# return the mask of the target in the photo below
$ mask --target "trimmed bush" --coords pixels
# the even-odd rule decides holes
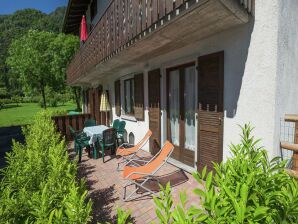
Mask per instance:
[[[58,105],[58,99],[59,101],[58,96],[57,94],[52,94],[54,95],[50,98],[49,99],[49,103],[48,103],[50,107],[57,107]]]
[[[38,96],[25,96],[22,98],[22,102],[25,103],[39,103],[40,99],[40,97]]]
[[[2,170],[3,176],[0,186],[0,223],[86,223],[90,220],[91,206],[91,202],[86,200],[86,192],[83,182],[77,183],[76,177],[77,171],[77,161],[71,162],[68,157],[67,148],[65,142],[56,131],[54,125],[51,120],[51,115],[43,111],[37,115],[33,124],[23,130],[27,144],[13,143],[13,151],[7,155],[8,166]]]
[[[203,189],[199,188],[195,189],[194,193],[198,195],[200,199],[201,205],[197,206],[193,206],[189,209],[185,208],[187,198],[185,193],[180,194],[180,204],[174,207],[169,183],[162,191],[159,198],[153,198],[157,206],[156,213],[161,223],[224,223],[260,223],[264,224],[279,223],[298,223],[298,182],[287,174],[284,170],[287,161],[282,161],[277,157],[269,161],[267,152],[264,148],[258,146],[259,140],[255,140],[251,134],[252,129],[249,125],[245,125],[242,130],[241,141],[238,145],[231,145],[232,158],[220,164],[214,164],[214,171],[207,174],[206,168],[200,173],[194,173],[195,178],[199,184],[203,185]]]
[[[15,103],[18,107],[21,102],[22,104],[22,97],[21,97],[17,95],[16,95],[12,97],[11,96],[11,100],[14,104]]]
[[[68,114],[68,111],[66,110],[59,109],[61,110],[55,109],[57,110],[51,110],[50,114],[52,115],[50,116],[64,116]]]
[[[14,102],[10,99],[0,99],[0,109],[6,108],[5,107],[6,104],[10,104]]]
[[[10,95],[6,87],[0,87],[0,99],[6,98],[10,98]]]

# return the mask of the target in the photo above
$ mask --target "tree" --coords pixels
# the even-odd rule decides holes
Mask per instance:
[[[41,95],[44,109],[47,106],[46,101],[45,91],[46,85],[56,91],[59,91],[65,88],[65,74],[67,64],[77,49],[79,42],[77,38],[71,35],[67,35],[61,34],[57,35],[53,33],[42,31],[30,30],[26,35],[14,41],[9,48],[9,56],[6,61],[13,73],[18,75],[20,81],[25,88],[30,88],[33,90],[37,90]]]
[[[56,79],[58,80],[57,84],[55,86],[57,91],[62,90],[66,90],[65,82],[66,76],[66,72],[67,66],[75,53],[77,50],[79,46],[79,42],[78,38],[71,35],[69,35],[59,34],[57,37],[50,46],[50,50],[53,54],[53,59],[51,64],[52,72],[56,75]],[[78,111],[81,107],[81,88],[79,87],[72,87],[72,90]]]
[[[52,32],[59,33],[61,32],[63,23],[63,20],[65,12],[65,7],[58,7],[55,11],[47,15],[47,14],[41,19],[38,21],[36,27],[34,27],[35,29]]]
[[[37,26],[37,22],[41,19],[46,15],[40,11],[32,9],[27,9],[18,11],[11,15],[6,15],[1,17],[0,22],[0,31],[1,29],[0,36],[0,81],[2,85],[9,86],[8,75],[8,71],[5,65],[5,61],[8,53],[8,49],[10,45],[13,40],[19,38],[26,33],[29,29]]]
[[[58,33],[62,27],[63,18],[65,10],[65,7],[60,7],[50,14],[46,14],[34,9],[26,9],[17,11],[13,14],[9,15],[0,15],[0,74],[0,87],[5,86],[8,88],[12,95],[21,92],[21,88],[16,82],[17,80],[14,74],[10,72],[8,68],[5,66],[5,62],[8,55],[8,49],[13,40],[21,38],[24,35],[31,29],[42,31],[46,31]]]
[[[75,99],[77,110],[81,110],[81,88],[79,87],[72,87],[72,89]]]
[[[55,86],[54,90],[60,90],[65,88],[65,84],[66,72],[67,66],[75,53],[77,50],[79,46],[79,39],[76,37],[72,35],[66,35],[61,33],[56,36],[50,44],[48,49],[52,56],[51,65],[51,69],[52,73],[56,76],[56,80],[58,81]]]

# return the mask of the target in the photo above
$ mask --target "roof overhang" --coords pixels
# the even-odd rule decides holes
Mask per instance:
[[[64,17],[63,28],[63,30],[62,31],[67,34],[74,34],[78,35],[79,33],[80,24],[82,16],[83,14],[84,16],[86,12],[89,4],[90,4],[91,0],[69,0],[68,3],[67,9]]]
[[[87,86],[97,82],[101,79],[121,72],[128,68],[148,63],[156,59],[161,60],[161,56],[181,48],[188,46],[192,43],[197,43],[201,40],[233,27],[248,23],[250,16],[246,9],[236,1],[232,0],[202,0],[196,3],[186,10],[180,12],[178,16],[173,17],[170,21],[161,25],[153,31],[145,32],[131,44],[117,50],[116,53],[103,59],[91,68],[86,69],[84,65],[89,60],[94,59],[95,55],[93,49],[92,41],[87,41],[80,49],[70,64],[80,71],[79,75],[69,76],[67,81],[70,86]]]

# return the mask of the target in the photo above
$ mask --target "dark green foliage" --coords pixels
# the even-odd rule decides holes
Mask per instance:
[[[38,22],[36,26],[32,28],[37,29],[43,31],[53,32],[57,33],[61,32],[62,28],[62,25],[65,11],[65,7],[58,7],[55,11],[49,14],[42,17]]]
[[[162,190],[161,199],[155,198],[155,202],[158,208],[157,214],[161,223],[240,223],[298,223],[298,182],[287,174],[284,170],[287,161],[280,161],[279,157],[269,160],[266,150],[258,145],[259,140],[255,140],[251,134],[252,129],[249,125],[245,125],[242,130],[241,143],[237,145],[231,145],[232,158],[220,164],[214,164],[215,173],[209,172],[208,175],[205,167],[201,173],[195,173],[194,178],[205,187],[195,189],[194,193],[200,197],[201,205],[197,207],[192,207],[186,211],[185,207],[186,195],[181,194],[181,204],[173,208],[171,203],[172,199],[169,191],[169,186]]]
[[[6,87],[0,87],[0,99],[7,98],[11,97],[10,96]]]
[[[7,104],[9,104],[13,103],[12,99],[0,99],[0,110],[6,107],[4,106]]]
[[[8,165],[2,172],[4,176],[1,182],[0,189],[0,223],[86,223],[90,220],[91,202],[86,200],[86,193],[83,182],[77,183],[76,179],[77,169],[77,164],[69,160],[65,142],[56,131],[53,123],[52,123],[50,114],[46,112],[38,114],[33,125],[24,130],[26,141],[25,145],[14,142],[13,148],[13,152],[7,155]]]
[[[77,107],[76,109],[79,111],[81,111],[81,87],[71,87],[73,92],[75,102]]]
[[[9,98],[16,95],[30,97],[38,95],[39,92],[29,86],[24,85],[24,80],[20,78],[20,72],[10,68],[11,65],[5,64],[9,55],[8,54],[8,50],[14,41],[20,39],[27,34],[29,30],[44,31],[56,34],[61,32],[64,15],[65,11],[65,7],[60,7],[50,14],[45,14],[37,10],[31,9],[20,10],[11,15],[0,16],[0,87],[7,87],[9,90],[9,97],[4,98]],[[58,88],[55,90],[63,94],[66,88],[65,81],[66,68],[70,59],[78,47],[79,42],[77,39],[75,44],[72,43],[73,38],[68,38],[63,35],[58,35],[54,42],[49,47],[49,55],[54,55],[51,59],[51,69],[50,73],[54,73],[57,81],[53,87]],[[77,109],[80,109],[81,103],[80,89],[74,88],[73,92],[75,101],[77,105]],[[31,58],[29,54],[26,58],[27,59]],[[50,102],[53,106],[56,102]],[[40,71],[41,74],[46,71]],[[50,74],[46,74],[46,76],[51,76]],[[33,101],[38,103],[38,100]]]
[[[75,96],[71,93],[71,87],[67,87],[65,91],[58,92],[53,90],[52,88],[47,87],[45,90],[46,99],[48,99],[48,106],[52,107],[56,107],[60,105],[65,105],[67,102],[74,101],[73,97]],[[43,107],[43,101],[42,97],[39,97],[38,102],[41,107]]]
[[[9,56],[6,61],[10,68],[10,70],[13,74],[17,74],[18,80],[28,92],[38,92],[42,98],[42,104],[45,109],[46,107],[46,93],[48,88],[52,91],[56,91],[56,92],[65,90],[65,79],[66,67],[71,58],[78,48],[78,38],[72,35],[56,34],[49,32],[30,30],[28,33],[19,39],[13,41],[9,49]]]
[[[20,10],[11,15],[0,16],[0,74],[0,86],[9,86],[10,91],[12,91],[16,88],[20,88],[20,87],[14,78],[16,77],[16,74],[11,74],[9,70],[5,65],[5,62],[8,55],[8,49],[13,40],[21,38],[24,35],[31,29],[42,31],[46,31],[58,33],[62,29],[62,24],[65,8],[61,7],[56,9],[53,13],[49,14],[48,15],[37,10],[33,9],[28,9]]]
[[[15,103],[18,107],[21,102],[22,104],[22,97],[21,97],[17,95],[16,95],[12,97],[11,96],[12,103]]]
[[[3,101],[3,99],[0,99],[0,110],[4,108],[5,104]]]

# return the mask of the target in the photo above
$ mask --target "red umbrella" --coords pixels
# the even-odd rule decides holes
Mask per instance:
[[[82,16],[81,25],[80,40],[84,42],[86,41],[88,36],[87,32],[87,28],[85,16],[84,15]]]

